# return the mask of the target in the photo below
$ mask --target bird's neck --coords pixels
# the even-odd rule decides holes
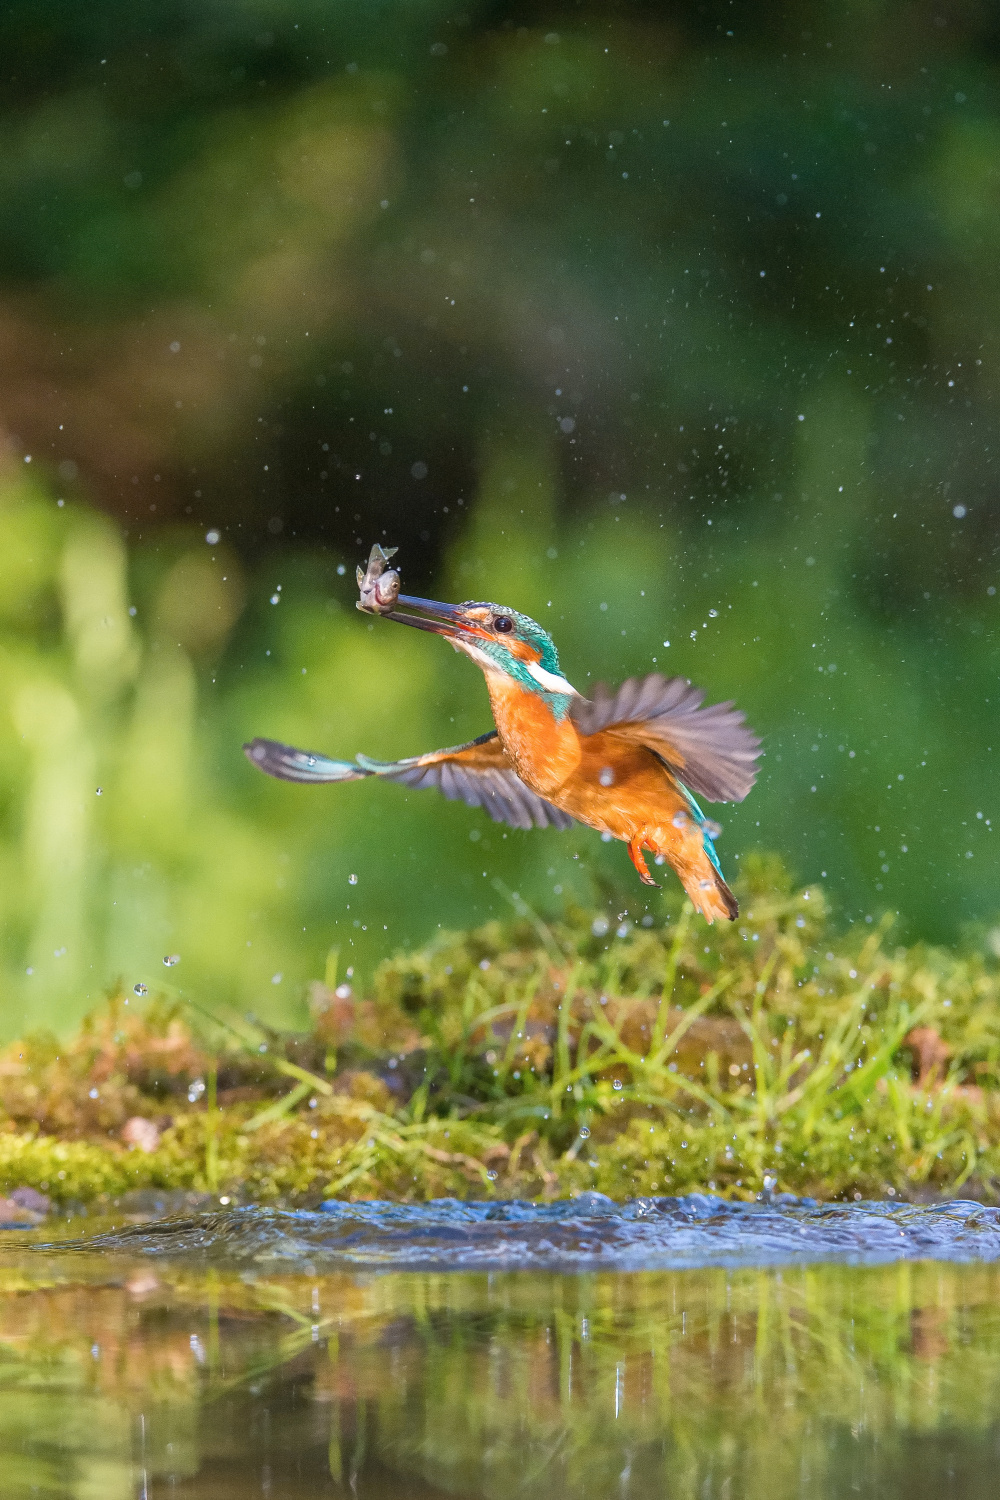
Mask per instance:
[[[495,724],[501,740],[521,779],[542,795],[549,795],[565,782],[580,763],[580,739],[568,713],[570,699],[561,695],[529,691],[504,672],[485,672]]]

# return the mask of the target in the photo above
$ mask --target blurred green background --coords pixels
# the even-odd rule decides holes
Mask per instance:
[[[398,544],[407,592],[508,602],[550,625],[576,685],[660,668],[737,699],[765,739],[762,779],[745,805],[721,809],[726,872],[753,846],[780,851],[799,878],[825,880],[846,921],[898,910],[901,935],[946,940],[1000,912],[997,840],[997,397],[1000,390],[1000,26],[993,6],[943,3],[439,3],[435,0],[14,1],[0,18],[6,89],[0,112],[0,1033],[75,1022],[118,977],[295,1024],[333,945],[360,978],[389,950],[506,909],[497,879],[544,908],[576,894],[646,909],[623,850],[587,833],[503,833],[477,811],[385,785],[304,789],[266,781],[240,755],[242,740],[261,733],[334,754],[408,755],[484,731],[491,721],[480,675],[436,641],[356,614],[353,569],[375,539]]]

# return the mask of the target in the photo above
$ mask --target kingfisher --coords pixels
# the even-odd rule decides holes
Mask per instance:
[[[258,737],[243,747],[251,762],[269,775],[296,783],[331,783],[377,777],[413,788],[437,788],[446,798],[484,809],[494,820],[521,829],[550,826],[565,830],[577,822],[624,842],[637,873],[645,885],[656,886],[643,854],[648,851],[674,869],[691,903],[708,921],[737,918],[739,905],[724,878],[714,844],[721,829],[703,813],[694,794],[714,802],[742,801],[753,787],[761,742],[731,701],[703,707],[704,692],[685,678],[652,674],[627,679],[615,692],[599,683],[587,699],[563,675],[553,638],[534,620],[512,608],[488,602],[443,603],[400,594],[398,574],[384,565],[393,552],[374,547],[367,574],[358,569],[362,610],[438,635],[480,667],[485,677],[495,727],[471,742],[388,763],[359,753],[351,763]]]

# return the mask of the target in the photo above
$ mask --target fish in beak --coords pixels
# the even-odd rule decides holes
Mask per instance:
[[[398,571],[387,567],[389,561],[397,551],[396,547],[384,549],[377,543],[372,547],[366,570],[357,567],[357,579],[360,595],[357,608],[365,613],[387,614],[394,606],[399,594],[400,578]]]
[[[372,548],[366,571],[357,568],[357,578],[360,594],[357,609],[444,636],[458,646],[461,641],[478,636],[491,639],[491,634],[485,626],[490,611],[482,605],[454,605],[400,594],[399,572],[386,566],[396,552],[396,548],[384,549],[376,543]]]

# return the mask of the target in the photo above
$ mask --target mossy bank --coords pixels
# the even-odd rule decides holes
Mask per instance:
[[[559,1196],[592,1187],[616,1197],[706,1190],[744,1197],[783,1191],[826,1198],[1000,1193],[1000,967],[987,937],[963,951],[894,946],[888,922],[835,932],[820,888],[790,889],[779,867],[760,860],[744,876],[741,919],[731,926],[710,928],[678,904],[634,926],[627,916],[571,909],[549,922],[521,907],[509,922],[441,936],[425,949],[384,961],[363,997],[330,971],[311,987],[312,1031],[281,1035],[205,1006],[115,994],[68,1045],[40,1035],[12,1043],[0,1056],[0,1190],[34,1187],[62,1206],[107,1204],[136,1189],[188,1190],[232,1201],[308,1203],[330,1197]]]

